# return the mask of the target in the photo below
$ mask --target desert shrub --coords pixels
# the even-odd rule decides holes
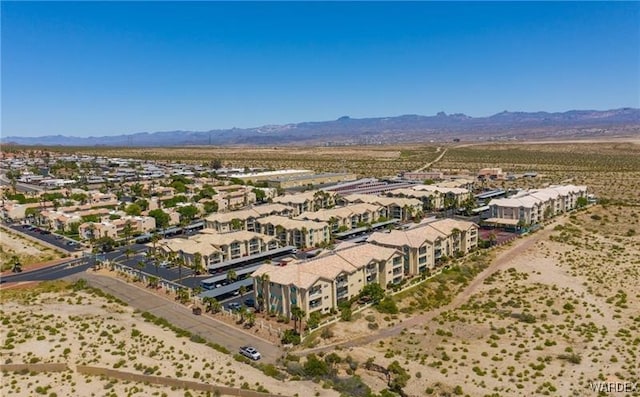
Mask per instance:
[[[295,331],[290,329],[286,330],[285,330],[282,336],[281,341],[283,344],[291,344],[296,345],[300,344],[301,340],[301,338],[299,334]]]
[[[397,314],[398,312],[398,308],[395,302],[392,298],[388,297],[387,297],[380,301],[379,303],[376,307],[379,312],[389,314]]]

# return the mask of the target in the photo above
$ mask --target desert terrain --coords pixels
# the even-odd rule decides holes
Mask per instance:
[[[70,371],[39,373],[4,373],[2,379],[2,395],[29,396],[45,395],[50,396],[86,396],[95,395],[118,396],[126,395],[165,396],[208,395],[204,392],[188,391],[155,385],[96,376],[82,375],[72,369],[78,365],[96,366],[139,374],[160,376],[273,393],[288,396],[298,393],[302,395],[337,396],[336,392],[324,389],[310,381],[286,382],[266,375],[259,370],[238,361],[232,356],[202,343],[200,339],[186,337],[157,324],[116,299],[79,284],[70,285],[63,282],[43,283],[35,288],[2,290],[2,319],[0,357],[2,364],[66,363]]]
[[[523,238],[498,249],[491,264],[470,283],[463,287],[450,304],[418,316],[421,321],[408,320],[395,335],[354,347],[337,347],[338,354],[350,356],[361,363],[370,360],[386,368],[396,359],[411,377],[403,391],[411,396],[432,395],[570,395],[581,396],[597,394],[589,389],[591,382],[606,381],[637,382],[640,377],[639,355],[640,337],[640,239],[637,234],[639,210],[613,207],[595,207],[554,223],[533,236]],[[341,323],[331,330],[334,335],[371,336],[366,323],[378,322],[383,330],[389,326],[397,328],[397,324],[379,319],[382,315],[371,308],[354,321],[356,325]],[[364,382],[378,392],[387,387],[385,375],[364,369],[358,371]],[[612,220],[623,216],[631,221],[628,228],[621,228]],[[402,305],[411,304],[411,300],[402,299],[398,319],[403,320]],[[331,337],[319,344],[340,342],[340,337]]]

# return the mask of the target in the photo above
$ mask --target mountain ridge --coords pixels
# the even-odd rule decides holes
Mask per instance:
[[[82,146],[142,146],[215,145],[219,146],[234,145],[246,145],[347,144],[418,142],[428,140],[447,140],[451,139],[474,140],[529,139],[557,137],[593,137],[611,133],[640,134],[640,110],[632,107],[606,110],[572,110],[564,112],[539,112],[505,111],[484,117],[473,117],[460,113],[447,114],[440,112],[432,116],[409,114],[388,117],[354,118],[343,116],[335,120],[323,121],[312,121],[246,128],[217,129],[205,131],[192,131],[182,130],[132,133],[109,136],[75,137],[58,134],[36,137],[9,136],[0,140],[4,144]]]

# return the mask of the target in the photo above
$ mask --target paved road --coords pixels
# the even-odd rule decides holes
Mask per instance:
[[[26,282],[35,281],[39,281],[54,280],[67,277],[87,270],[91,265],[91,263],[70,265],[67,261],[60,264],[23,272],[24,273],[9,274],[2,277],[2,283]],[[70,259],[69,261],[74,261]]]
[[[255,346],[262,355],[262,362],[275,363],[276,359],[282,356],[282,350],[271,342],[259,339],[250,333],[235,328],[204,315],[200,316],[193,315],[190,309],[173,301],[158,296],[137,286],[125,283],[117,279],[88,272],[83,274],[77,274],[68,278],[72,279],[85,278],[89,284],[125,301],[134,308],[152,313],[158,317],[162,317],[178,327],[199,335],[212,342],[220,344],[235,354],[241,346],[248,345]]]
[[[40,186],[28,184],[20,182],[16,182],[16,191],[21,192],[40,192],[44,190],[44,188]],[[0,174],[0,184],[10,186],[11,182],[10,181],[5,175],[6,174]]]

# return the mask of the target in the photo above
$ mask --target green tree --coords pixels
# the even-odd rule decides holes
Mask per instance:
[[[588,199],[585,197],[578,197],[576,201],[576,204],[577,208],[582,208],[588,205]]]
[[[169,226],[170,218],[170,217],[167,213],[160,209],[156,209],[149,212],[149,216],[154,218],[156,223],[156,227],[160,229],[164,229]]]
[[[197,216],[199,212],[197,208],[193,205],[189,205],[187,206],[178,207],[177,212],[181,215],[181,219],[183,219],[187,221],[191,221],[192,220]]]
[[[239,287],[239,293],[242,298],[247,292],[247,287],[243,285]]]
[[[309,354],[305,363],[303,367],[305,374],[310,377],[323,377],[329,374],[330,372],[328,364],[324,361],[317,358],[316,354]]]
[[[125,212],[127,215],[134,216],[140,216],[142,211],[142,209],[138,204],[134,203],[133,203],[131,204],[130,204],[126,207]]]
[[[403,388],[406,387],[407,383],[410,378],[410,376],[406,370],[401,366],[397,360],[396,360],[387,366],[387,378],[389,389],[399,394],[404,395]]]
[[[232,230],[241,230],[243,226],[243,222],[239,219],[236,218],[232,219],[231,222],[230,222]]]
[[[266,198],[266,194],[263,189],[255,188],[251,190],[255,194],[257,202],[264,202]]]
[[[207,214],[207,215],[218,211],[218,203],[214,201],[208,201],[203,203],[203,209],[205,214]]]
[[[385,296],[385,292],[383,288],[379,284],[374,282],[366,285],[360,292],[360,297],[362,298],[366,297],[370,299],[374,304],[378,304]]]
[[[314,329],[318,327],[320,323],[321,318],[321,314],[318,310],[314,312],[310,313],[307,322],[307,324],[310,329]]]
[[[236,281],[237,279],[237,273],[233,270],[229,270],[226,275],[226,278],[229,283],[232,283]]]

